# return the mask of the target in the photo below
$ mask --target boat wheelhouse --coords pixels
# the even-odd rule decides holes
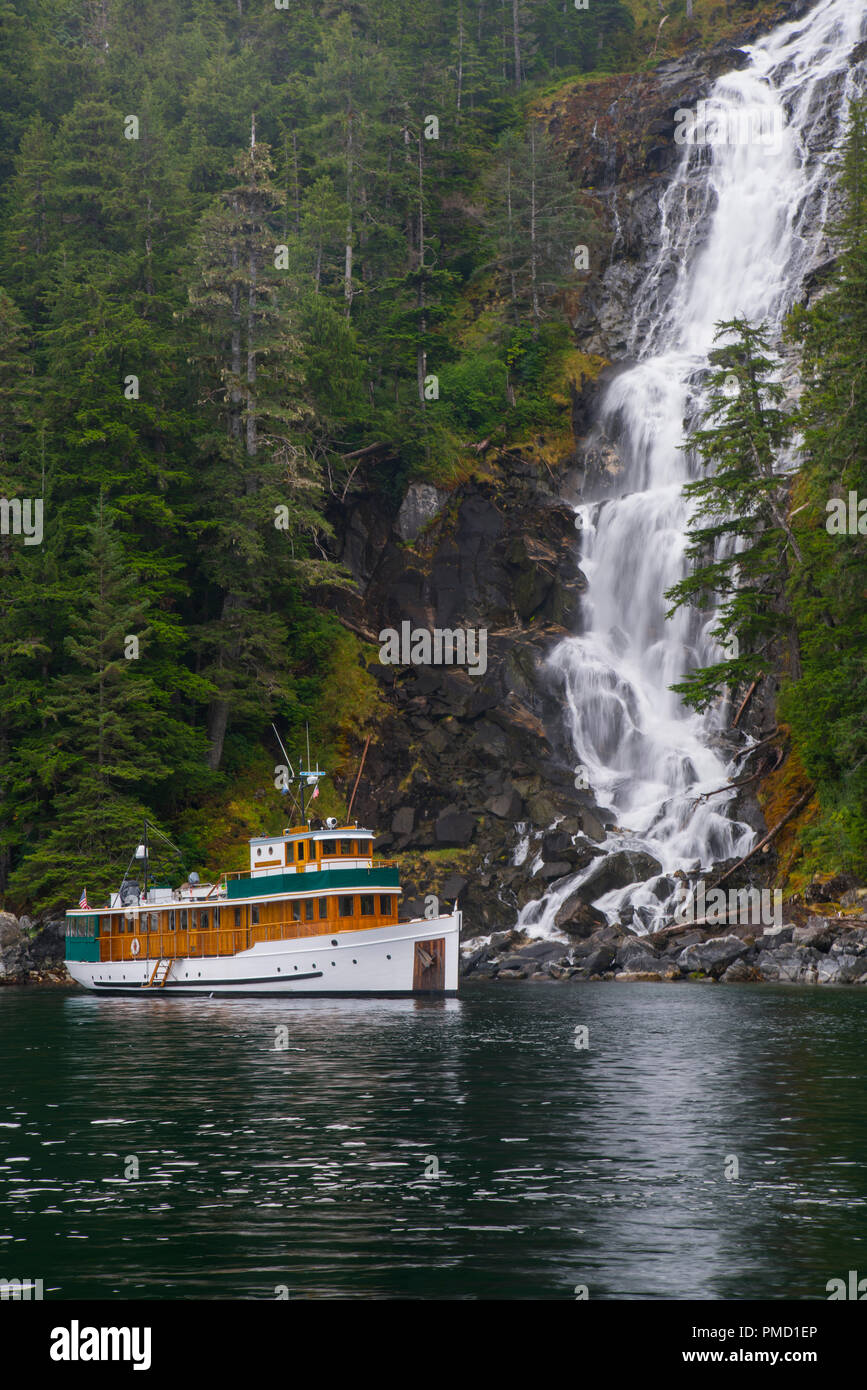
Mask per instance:
[[[147,887],[147,843],[144,889],[126,881],[103,909],[82,907],[66,914],[67,968],[77,982],[96,991],[133,993],[156,990],[168,993],[393,994],[457,992],[460,911],[409,921],[399,919],[400,883],[395,863],[373,857],[373,831],[331,820],[285,829],[281,835],[251,838],[249,872],[224,874],[216,884],[202,884],[194,873],[180,888]]]

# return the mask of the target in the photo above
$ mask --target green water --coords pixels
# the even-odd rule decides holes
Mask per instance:
[[[575,1285],[587,1285],[591,1298],[825,1298],[828,1279],[867,1272],[867,991],[695,985],[520,985],[464,987],[459,1000],[118,1000],[63,990],[0,989],[0,1278],[42,1278],[47,1298],[274,1298],[279,1285],[298,1297],[574,1298]],[[589,1028],[589,1048],[575,1048],[578,1026]]]

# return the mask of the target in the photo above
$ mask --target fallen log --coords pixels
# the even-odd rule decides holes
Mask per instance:
[[[813,795],[813,789],[811,788],[802,795],[794,805],[777,824],[753,849],[711,886],[717,887],[770,842],[784,826]]]
[[[736,729],[749,701],[756,689],[759,683],[758,678],[752,682],[736,714],[731,727]]]

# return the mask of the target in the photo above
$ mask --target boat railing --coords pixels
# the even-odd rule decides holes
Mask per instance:
[[[328,936],[350,931],[357,932],[390,924],[395,920],[378,914],[368,917],[349,917],[327,920],[286,920],[276,923],[259,923],[243,928],[185,929],[141,931],[136,935],[121,933],[102,935],[98,940],[100,962],[154,960],[165,958],[197,958],[234,955],[262,942],[289,940],[318,936]]]
[[[310,864],[305,866],[291,865],[270,868],[266,870],[252,870],[231,871],[221,875],[221,883],[225,884],[229,880],[248,879],[252,876],[265,878],[282,874],[291,874],[294,870],[301,878],[306,871],[314,871]],[[376,870],[399,867],[397,861],[392,859],[376,858],[364,863],[362,867]],[[343,866],[338,856],[334,862],[330,862],[323,867],[318,863],[316,867],[318,871],[325,872],[342,868],[353,869],[360,867],[355,863]],[[353,856],[356,860],[365,856]]]

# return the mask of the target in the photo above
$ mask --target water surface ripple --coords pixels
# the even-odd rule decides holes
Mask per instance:
[[[0,1042],[5,1063],[0,1105],[0,1277],[44,1278],[46,1298],[273,1298],[279,1285],[292,1297],[573,1299],[575,1286],[587,1284],[591,1298],[824,1298],[827,1280],[867,1266],[867,1063],[858,1036],[867,1000],[858,990],[694,985],[535,985],[466,987],[458,1000],[112,1000],[59,990],[0,989]],[[587,1050],[574,1046],[578,1026],[590,1029]],[[734,1156],[741,1176],[725,1178]],[[137,1158],[138,1180],[123,1176]]]

